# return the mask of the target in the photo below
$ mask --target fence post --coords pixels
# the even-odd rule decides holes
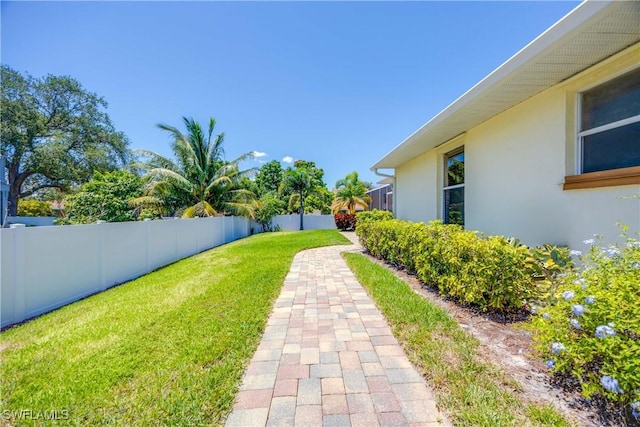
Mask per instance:
[[[105,225],[105,221],[99,220],[95,222],[98,226],[98,258],[99,272],[100,290],[107,290],[106,270],[105,249],[105,232],[106,234],[104,223]]]
[[[178,260],[180,252],[179,249],[179,225],[178,218],[174,216],[172,224],[173,224],[174,229],[175,233],[175,253],[174,260]]]
[[[145,239],[146,261],[146,265],[145,274],[150,272],[151,271],[150,266],[150,218],[146,218],[144,219],[145,231]]]
[[[26,228],[25,224],[13,224],[9,228],[14,229],[13,236],[14,278],[13,289],[14,293],[13,295],[14,315],[10,323],[16,323],[26,319],[26,308],[25,304],[26,290]]]

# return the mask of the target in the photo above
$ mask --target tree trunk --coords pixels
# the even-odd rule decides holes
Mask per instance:
[[[303,194],[304,193],[300,192],[300,230],[304,230],[303,224],[304,210],[304,203]]]
[[[18,202],[20,196],[20,192],[22,184],[26,178],[31,174],[29,173],[18,173],[18,166],[9,164],[8,169],[8,183],[9,187],[8,202],[8,216],[17,216]]]
[[[11,185],[8,197],[8,216],[17,216],[18,200],[18,191],[14,191],[13,185],[12,187]]]

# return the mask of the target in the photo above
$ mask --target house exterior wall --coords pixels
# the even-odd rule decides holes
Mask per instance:
[[[634,232],[640,230],[640,185],[633,185],[577,190],[562,190],[564,176],[576,174],[576,132],[577,102],[579,92],[607,80],[639,65],[640,43],[558,85],[547,90],[471,129],[455,141],[434,149],[396,168],[397,186],[397,214],[399,218],[417,221],[426,221],[442,217],[442,189],[443,155],[461,144],[465,149],[465,227],[487,233],[517,237],[528,246],[549,243],[565,245],[577,249],[585,249],[582,241],[596,233],[604,236],[608,242],[617,241],[620,233],[617,221],[629,225]]]
[[[396,168],[396,185],[394,189],[394,203],[396,203],[396,216],[401,219],[416,221],[423,221],[438,218],[438,198],[439,192],[438,165],[439,158],[435,152],[430,151]]]

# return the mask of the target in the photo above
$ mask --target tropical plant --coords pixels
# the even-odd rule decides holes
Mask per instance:
[[[355,230],[356,224],[356,214],[347,214],[335,213],[334,216],[334,220],[337,228],[342,231],[351,231]]]
[[[169,212],[181,212],[183,217],[202,217],[220,214],[232,214],[253,217],[257,203],[255,194],[240,185],[242,179],[253,173],[253,169],[240,171],[239,163],[253,156],[253,152],[246,153],[231,161],[225,161],[223,148],[224,134],[214,135],[215,119],[210,117],[207,133],[193,118],[182,117],[187,133],[183,133],[175,127],[159,123],[159,128],[169,133],[173,139],[172,148],[176,161],[149,151],[140,152],[149,159],[146,165],[148,171],[145,176],[148,182],[146,196],[135,200],[139,204],[160,204]]]
[[[285,175],[283,183],[289,188],[290,188],[295,196],[290,199],[290,209],[291,207],[291,202],[297,198],[297,203],[299,203],[300,226],[300,230],[304,229],[303,223],[304,211],[304,201],[305,197],[310,190],[312,190],[312,177],[308,169],[303,167],[293,169],[288,169]]]
[[[333,213],[335,214],[345,209],[348,214],[355,214],[357,207],[359,206],[365,209],[368,209],[371,197],[366,194],[367,190],[370,188],[371,184],[360,180],[357,171],[354,171],[346,176],[345,178],[337,181],[336,186],[337,190],[332,207]]]
[[[312,212],[318,210],[324,213],[328,211],[329,207],[329,203],[327,203],[329,193],[323,180],[324,170],[316,166],[315,162],[303,160],[296,160],[293,168],[289,167],[284,172],[283,178],[278,192],[289,213],[300,213],[300,229],[303,230],[303,216],[305,212]]]

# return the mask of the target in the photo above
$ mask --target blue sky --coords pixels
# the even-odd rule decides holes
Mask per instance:
[[[260,162],[288,158],[310,160],[325,170],[325,181],[330,188],[350,171],[357,170],[364,179],[375,182],[381,179],[368,170],[371,165],[445,107],[580,3],[575,1],[459,2],[13,2],[1,1],[1,63],[39,78],[47,74],[72,76],[109,102],[108,112],[117,129],[127,134],[132,146],[170,155],[168,136],[156,127],[159,122],[181,127],[183,115],[206,123],[211,115],[217,119],[217,131],[225,133],[226,158],[231,159],[252,150],[266,155],[243,166],[260,166]]]

